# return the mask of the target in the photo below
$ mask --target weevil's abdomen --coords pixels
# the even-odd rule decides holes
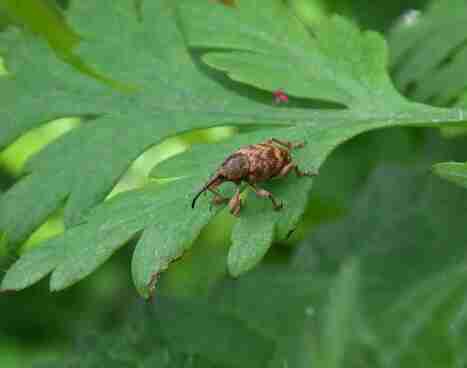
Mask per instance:
[[[248,157],[249,165],[248,181],[253,182],[258,182],[267,180],[278,175],[284,166],[291,162],[291,158],[289,152],[285,149],[283,149],[272,144],[263,143],[261,144],[251,145],[236,151]]]

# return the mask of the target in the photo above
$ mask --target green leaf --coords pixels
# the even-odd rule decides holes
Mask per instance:
[[[334,361],[334,352],[340,355],[342,367],[416,367],[465,366],[466,277],[465,258],[467,202],[467,192],[430,176],[426,169],[431,161],[467,149],[463,143],[454,148],[452,142],[441,141],[436,133],[428,151],[419,150],[410,156],[412,163],[381,165],[371,175],[348,214],[330,223],[317,226],[312,236],[293,248],[274,247],[255,270],[236,280],[227,279],[204,300],[164,298],[158,291],[153,305],[138,303],[142,308],[133,315],[127,330],[118,329],[106,334],[100,332],[79,351],[74,353],[78,363],[92,358],[95,367],[123,361],[128,366],[154,361],[161,366],[219,367],[218,360],[249,367],[242,349],[248,344],[253,361],[261,362],[262,347],[274,342],[274,358],[267,366],[272,368],[297,367],[326,367]],[[339,153],[353,161],[357,155],[346,149]],[[346,175],[337,168],[331,173],[342,182]],[[345,147],[364,153],[366,144]],[[321,350],[329,353],[328,359],[318,360]],[[383,131],[360,138],[377,139]],[[217,261],[214,254],[204,266]],[[237,350],[242,361],[235,360]],[[401,148],[394,139],[393,147]],[[162,283],[173,269],[163,276]]]
[[[44,38],[54,51],[58,57],[71,64],[81,71],[112,86],[123,90],[132,88],[131,86],[120,83],[100,73],[91,66],[85,63],[82,58],[73,51],[82,39],[67,22],[59,7],[55,0],[30,0],[26,1],[6,0],[0,3],[0,12],[3,10],[14,24],[22,26],[32,33]],[[60,4],[64,8],[66,4]]]
[[[152,218],[154,224],[147,228],[140,240],[134,252],[132,264],[133,279],[137,288],[141,295],[148,297],[151,291],[152,286],[161,271],[166,270],[172,260],[176,259],[182,256],[185,250],[187,250],[197,237],[202,229],[208,222],[212,213],[204,207],[200,211],[196,216],[186,216],[187,212],[190,211],[190,204],[183,192],[190,183],[186,181],[183,183],[174,183],[173,191],[181,191],[182,195],[178,204],[175,200],[176,193],[165,191],[167,196],[172,196],[172,199],[165,205],[159,200],[157,209],[160,219]],[[167,215],[170,219],[170,222],[162,221]]]
[[[453,366],[461,366],[465,365],[467,358],[464,347],[466,340],[467,322],[465,313],[467,285],[467,272],[465,260],[457,265],[453,265],[433,276],[415,285],[398,299],[386,312],[384,326],[401,326],[397,329],[386,328],[385,332],[389,335],[389,341],[393,342],[385,355],[385,363],[389,366],[401,366],[406,363],[418,361],[417,367],[436,367],[445,362],[452,362]],[[427,347],[431,345],[437,347],[424,349],[422,355],[419,350],[422,346]],[[438,343],[444,341],[443,345]]]
[[[464,73],[467,68],[467,16],[465,9],[467,2],[462,0],[441,1],[437,0],[432,2],[426,12],[420,14],[412,19],[402,19],[391,31],[389,35],[389,42],[392,58],[391,62],[396,83],[407,95],[416,100],[446,106],[452,105],[465,106],[465,93],[467,89],[467,80]],[[462,177],[463,164],[447,162],[433,166],[434,172],[444,178],[460,185],[464,185]],[[450,127],[442,129],[443,137],[453,138],[467,134],[465,127]]]
[[[196,47],[215,48],[204,53],[202,59],[209,65],[224,71],[234,80],[250,84],[268,91],[272,91],[282,88],[292,96],[325,100],[356,109],[382,111],[405,105],[405,101],[394,89],[386,72],[387,49],[383,39],[375,32],[360,32],[357,27],[344,19],[336,16],[319,24],[316,29],[312,29],[314,37],[310,37],[310,31],[304,27],[283,2],[276,1],[267,6],[260,6],[261,2],[241,2],[237,11],[226,11],[220,7],[214,7],[207,3],[188,1],[181,6],[184,21],[183,26],[190,45]],[[240,31],[232,32],[230,26]],[[346,35],[346,37],[338,37],[334,35]]]
[[[457,0],[443,1],[437,0],[432,2],[426,11],[416,16],[410,16],[402,19],[389,33],[389,42],[391,53],[391,65],[394,70],[394,75],[397,86],[415,100],[426,102],[433,102],[438,105],[450,105],[457,101],[467,86],[465,71],[467,67],[467,14],[464,9],[467,5],[466,0]]]
[[[416,163],[418,170],[411,167],[400,168],[382,166],[371,175],[367,186],[356,201],[349,215],[331,224],[320,226],[294,257],[298,266],[333,274],[337,272],[347,257],[359,257],[359,298],[353,311],[370,327],[368,337],[362,342],[365,332],[357,318],[353,320],[349,338],[344,360],[346,366],[361,366],[361,361],[368,362],[367,349],[378,361],[366,366],[399,367],[435,367],[448,364],[461,367],[465,365],[466,323],[466,280],[465,245],[467,238],[465,227],[467,212],[467,192],[428,175],[419,153]],[[438,143],[430,146],[430,161],[454,152],[454,148],[440,151]],[[319,334],[316,339],[318,345],[324,340]],[[343,336],[337,335],[334,339],[339,340]],[[318,323],[323,319],[317,318]]]
[[[170,298],[159,298],[156,305],[157,317],[163,338],[177,350],[193,354],[199,354],[208,358],[214,362],[223,364],[230,367],[264,367],[271,358],[275,347],[272,340],[264,337],[260,333],[249,327],[247,323],[230,315],[217,306],[212,306],[208,303],[204,302],[181,300]]]
[[[31,0],[27,1],[21,0],[19,1],[5,0],[0,5],[0,9],[5,10],[10,19],[16,23],[25,26],[30,31],[44,37],[57,52],[71,52],[72,48],[79,43],[80,38],[66,22],[64,17],[56,3],[49,0]]]
[[[433,170],[435,174],[439,175],[440,177],[458,185],[463,187],[467,187],[467,164],[458,162],[447,162],[443,163],[439,163],[433,166]]]
[[[319,356],[320,365],[324,367],[337,368],[342,366],[345,354],[348,344],[351,339],[356,312],[359,281],[359,262],[356,260],[351,260],[343,264],[342,269],[338,275],[330,291],[329,304],[325,310],[326,316],[321,336]]]
[[[56,59],[44,45],[26,35],[10,32],[1,36],[10,77],[1,79],[0,146],[5,147],[27,131],[55,118],[65,116],[92,116],[96,118],[58,138],[29,161],[23,178],[0,198],[0,228],[6,232],[12,250],[18,247],[48,216],[65,203],[65,222],[69,229],[63,235],[46,241],[29,255],[22,256],[8,273],[2,284],[3,289],[20,289],[30,285],[51,271],[51,289],[59,290],[71,285],[94,271],[129,239],[143,232],[142,240],[137,244],[132,263],[133,276],[139,292],[148,297],[159,273],[191,246],[201,229],[217,211],[209,211],[207,200],[201,200],[195,211],[190,208],[191,199],[224,158],[239,147],[273,137],[307,143],[304,149],[294,151],[294,157],[303,169],[317,169],[335,147],[356,135],[372,129],[399,126],[441,126],[464,122],[466,114],[460,109],[440,109],[408,102],[395,91],[385,70],[386,47],[383,39],[373,32],[361,32],[344,18],[334,17],[321,23],[310,33],[280,0],[241,1],[234,9],[202,0],[183,1],[177,15],[172,1],[143,2],[143,22],[134,18],[134,1],[113,2],[109,0],[94,2],[86,0],[73,2],[69,12],[71,25],[84,32],[78,55],[97,70],[136,87],[131,91],[113,90]],[[313,179],[292,177],[264,184],[285,203],[284,210],[275,212],[265,199],[248,197],[239,222],[234,228],[232,251],[228,257],[232,272],[237,275],[251,268],[261,259],[273,239],[284,239],[296,226],[304,212]],[[198,129],[225,125],[255,127],[222,144],[197,146],[155,168],[153,175],[169,174],[180,179],[164,186],[152,185],[116,196],[101,204],[129,166],[141,153],[169,137]],[[208,47],[202,58],[241,81],[269,91],[282,88],[293,96],[324,100],[328,103],[342,105],[347,109],[294,108],[274,105],[272,94],[260,96],[254,89],[240,86],[198,62],[199,51],[187,49],[186,39],[189,47]],[[261,239],[254,250],[253,239]]]
[[[49,242],[49,244],[43,246],[39,249],[35,249],[21,258],[21,262],[17,262],[12,266],[7,274],[2,281],[2,290],[6,291],[13,290],[18,290],[26,287],[40,280],[54,269],[64,257],[65,248],[56,246],[57,241],[62,240],[59,238],[54,241]]]
[[[73,351],[65,355],[61,366],[97,367],[101,366],[132,367],[210,367],[215,368],[236,367],[265,367],[272,356],[276,345],[272,339],[261,334],[242,320],[224,310],[219,303],[209,303],[205,300],[186,300],[159,296],[154,304],[146,303],[133,306],[121,325],[111,331],[101,331],[97,334],[84,334],[73,346]]]
[[[241,218],[237,223],[233,229],[232,239],[233,243],[228,255],[228,267],[229,271],[232,276],[239,276],[252,268],[263,258],[270,246],[273,240],[274,231],[273,226],[273,218],[268,221],[250,221]]]

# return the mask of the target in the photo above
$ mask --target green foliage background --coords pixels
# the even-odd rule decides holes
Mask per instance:
[[[0,366],[19,367],[465,367],[467,274],[465,261],[467,192],[449,181],[467,187],[465,124],[467,12],[466,0],[373,2],[340,0],[238,1],[232,9],[208,0],[179,1],[32,1],[4,1],[0,6],[1,25],[0,50],[7,70],[0,83],[0,144],[0,257],[5,273],[0,298]],[[287,203],[283,212],[272,212],[269,203],[249,195],[240,219],[233,219],[225,209],[210,210],[206,198],[194,212],[189,207],[191,197],[224,156],[241,145],[273,136],[307,142],[306,148],[295,155],[303,168],[321,168],[319,177],[312,181],[290,178],[270,184],[269,188]],[[272,91],[283,87],[292,101],[283,107],[272,104]],[[154,275],[160,276],[151,298]],[[376,29],[380,34],[358,30]]]

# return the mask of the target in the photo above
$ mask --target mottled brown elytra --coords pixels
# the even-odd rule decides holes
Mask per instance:
[[[275,210],[280,210],[283,204],[275,198],[270,192],[258,187],[257,183],[265,181],[275,177],[285,177],[294,169],[297,176],[314,176],[319,173],[316,171],[306,172],[299,169],[297,165],[293,160],[291,155],[291,151],[296,148],[303,148],[304,142],[293,143],[272,138],[263,143],[245,146],[239,149],[228,157],[224,161],[212,177],[201,189],[195,196],[192,202],[193,209],[198,198],[203,192],[208,191],[214,193],[213,203],[218,205],[227,201],[232,215],[238,216],[241,208],[242,203],[240,197],[240,184],[244,182],[254,189],[256,193],[259,197],[266,197],[270,199]],[[232,182],[237,185],[237,189],[233,197],[229,199],[222,196],[216,189],[219,186],[225,182]]]

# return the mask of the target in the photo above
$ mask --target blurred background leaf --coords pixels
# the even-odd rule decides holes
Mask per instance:
[[[409,12],[401,16],[398,22],[393,26],[388,35],[391,52],[391,66],[396,84],[401,91],[414,100],[441,106],[467,106],[467,11],[467,0],[452,0],[448,1],[432,0],[426,10]],[[433,167],[434,173],[459,185],[465,186],[466,182],[463,178],[467,173],[464,162],[446,162],[438,164]],[[449,127],[440,129],[444,138],[455,138],[467,134],[467,129],[463,127]]]
[[[320,19],[324,15],[334,13],[341,14],[353,20],[364,28],[372,29],[380,31],[386,31],[399,16],[412,9],[422,9],[430,1],[426,0],[398,0],[390,1],[378,0],[374,1],[368,0],[288,0],[301,19],[307,23],[312,24]]]
[[[466,91],[467,83],[467,16],[466,8],[467,4],[466,0],[454,0],[444,1],[436,0],[430,2],[429,7],[424,11],[415,11],[404,14],[389,33],[389,43],[391,51],[391,65],[396,85],[407,95],[416,100],[442,106],[451,106],[457,103],[461,103],[460,99]]]
[[[67,23],[61,9],[68,6],[69,1],[45,0],[3,0],[0,4],[0,19],[4,19],[4,25],[9,23],[18,26],[24,27],[29,31],[45,38],[52,48],[59,53],[70,53],[72,48],[76,46],[80,39],[78,35]]]

